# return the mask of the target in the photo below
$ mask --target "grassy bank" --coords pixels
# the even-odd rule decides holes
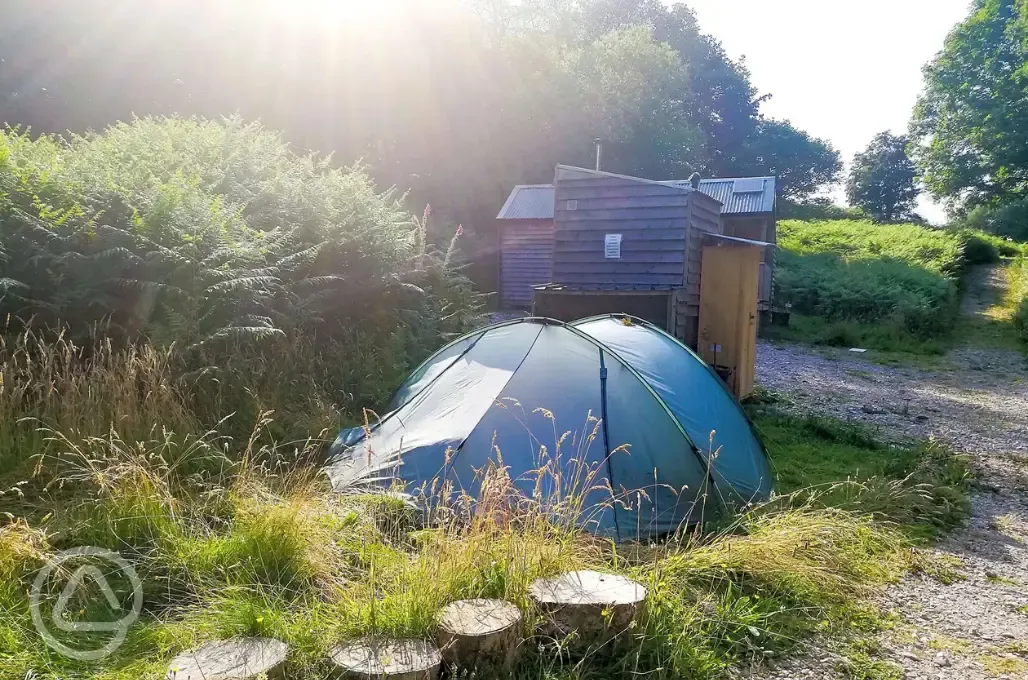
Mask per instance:
[[[1028,343],[1028,255],[1021,255],[1012,262],[1007,270],[1009,285],[1009,290],[1005,305],[1011,312],[1014,325],[1022,342]]]
[[[641,673],[657,678],[720,678],[728,668],[784,654],[810,634],[850,637],[879,625],[868,596],[907,569],[922,567],[910,544],[960,520],[962,481],[947,453],[923,448],[889,449],[839,423],[794,420],[766,406],[757,415],[787,495],[701,534],[688,529],[658,545],[616,546],[576,530],[575,510],[554,514],[550,499],[518,499],[503,516],[475,514],[457,500],[426,527],[400,502],[379,497],[331,495],[318,471],[320,442],[286,442],[276,436],[272,414],[260,419],[249,437],[204,430],[186,392],[158,352],[113,351],[4,369],[3,418],[20,426],[4,429],[7,464],[26,476],[3,475],[0,538],[0,678],[96,678],[111,680],[162,678],[169,657],[206,640],[242,635],[273,635],[291,644],[291,678],[329,678],[324,654],[333,645],[369,635],[429,636],[441,605],[466,597],[504,597],[520,605],[533,623],[526,587],[535,578],[585,566],[629,575],[649,587],[648,615],[616,645],[573,658],[543,638],[530,640],[514,676],[560,678],[617,677]],[[132,562],[144,583],[144,611],[117,653],[96,663],[68,660],[43,646],[28,614],[27,590],[37,570],[56,552],[84,544],[116,550]],[[81,613],[104,620],[103,598],[81,600]],[[67,642],[81,643],[99,633],[71,633]],[[953,498],[953,513],[939,511],[945,498]],[[36,356],[57,356],[39,345]]]
[[[780,307],[790,306],[794,314],[790,328],[767,328],[769,337],[841,347],[858,347],[926,355],[941,354],[960,336],[973,333],[958,323],[959,300],[964,276],[974,264],[999,263],[1001,259],[1019,254],[1024,246],[982,232],[936,230],[911,224],[879,225],[864,221],[842,220],[814,222],[785,221],[780,224],[778,268],[776,274],[776,304]]]
[[[930,540],[949,530],[969,515],[970,509],[966,496],[967,486],[970,480],[969,460],[934,442],[898,446],[885,444],[866,428],[856,424],[815,417],[800,418],[777,411],[756,408],[753,413],[756,424],[774,460],[779,492],[793,495],[792,503],[804,498],[817,505],[849,509],[871,514],[898,527],[906,536],[915,541]]]

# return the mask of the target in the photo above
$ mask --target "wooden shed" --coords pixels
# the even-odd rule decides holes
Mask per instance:
[[[531,307],[533,300],[533,286],[550,281],[552,276],[554,223],[553,216],[553,185],[517,185],[498,214],[500,252],[499,273],[499,289],[501,307],[510,309]]]
[[[552,283],[553,234],[555,213],[556,191],[553,184],[521,185],[514,188],[498,216],[500,251],[500,271],[498,285],[501,306],[508,308],[528,308],[532,302],[532,287]],[[721,230],[725,235],[775,244],[777,239],[776,218],[776,189],[774,177],[702,179],[698,191],[720,202]],[[773,291],[774,249],[768,249],[762,256],[758,289],[758,307],[763,313],[771,309]],[[687,189],[690,184],[682,179],[649,183]],[[651,313],[644,318],[651,319],[654,301],[638,301]],[[561,166],[567,174],[572,168]],[[570,289],[565,286],[565,294],[571,294]],[[601,203],[596,209],[607,209]],[[575,168],[578,172],[594,172]],[[694,306],[686,302],[687,309]]]
[[[722,231],[725,236],[772,244],[777,244],[776,203],[775,177],[701,180],[701,190],[722,203]],[[758,308],[762,313],[771,311],[773,296],[773,277],[775,261],[775,248],[765,248],[761,257],[758,291]]]
[[[536,289],[536,314],[574,319],[591,313],[614,312],[630,313],[658,323],[689,344],[696,346],[700,300],[700,273],[704,234],[720,234],[720,202],[686,184],[666,183],[559,165],[555,177],[555,209],[552,281]]]

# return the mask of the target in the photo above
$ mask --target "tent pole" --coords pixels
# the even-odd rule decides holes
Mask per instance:
[[[608,472],[608,482],[613,494],[614,488],[614,483],[611,460],[611,453],[608,428],[607,407],[607,369],[605,363],[603,350],[601,348],[600,353],[601,406],[601,421],[604,444],[605,460]],[[620,541],[620,533],[617,512],[616,500],[612,506],[615,531],[618,541]]]

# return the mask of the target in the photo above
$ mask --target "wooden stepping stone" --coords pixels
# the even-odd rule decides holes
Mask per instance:
[[[435,680],[439,677],[442,659],[439,650],[430,642],[418,639],[373,642],[369,641],[335,648],[330,652],[329,659],[341,672],[344,677],[359,680]]]
[[[289,647],[282,641],[266,638],[237,638],[211,643],[197,649],[182,653],[173,659],[167,669],[166,680],[246,680],[259,677],[282,678]]]
[[[604,641],[625,631],[644,609],[646,590],[643,586],[622,576],[586,570],[568,573],[552,579],[539,579],[529,586],[529,595],[547,619],[542,628],[543,633],[555,638],[562,638],[575,630],[585,644]]]
[[[509,669],[515,660],[519,647],[522,616],[517,606],[503,600],[489,599],[473,599],[454,602],[444,608],[441,614],[437,640],[444,659],[460,668],[497,671]]]

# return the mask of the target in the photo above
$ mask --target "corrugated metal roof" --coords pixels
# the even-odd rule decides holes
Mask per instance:
[[[723,203],[722,214],[731,215],[772,213],[775,208],[775,177],[761,177],[759,178],[720,178],[701,180],[700,189],[703,193]],[[554,219],[554,185],[520,185],[515,187],[496,219]],[[675,181],[660,182],[676,186],[689,186],[689,181]]]
[[[719,178],[700,180],[700,191],[720,201],[723,205],[722,214],[739,214],[772,213],[775,208],[775,177],[761,177],[759,178]],[[676,181],[671,183],[681,186],[687,185],[688,182]]]
[[[524,220],[547,219],[554,219],[554,185],[518,185],[513,190],[496,219]]]

